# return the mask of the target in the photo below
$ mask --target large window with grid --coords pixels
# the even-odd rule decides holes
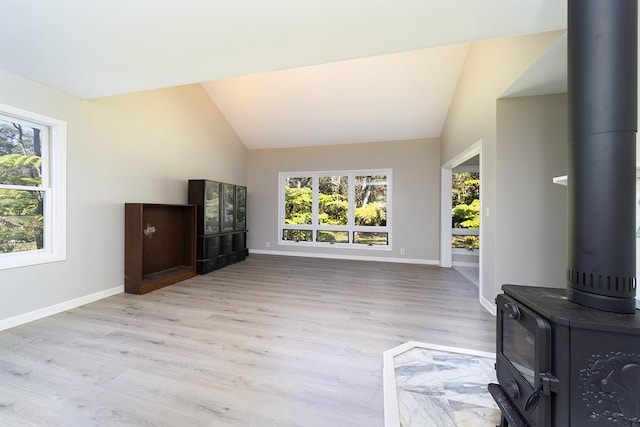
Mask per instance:
[[[16,267],[60,260],[65,259],[65,181],[66,159],[66,123],[55,119],[5,105],[0,104],[0,269]]]
[[[379,170],[308,172],[284,172],[279,174],[279,226],[280,244],[319,246],[323,245],[341,247],[383,249],[391,249],[391,194],[392,170]]]

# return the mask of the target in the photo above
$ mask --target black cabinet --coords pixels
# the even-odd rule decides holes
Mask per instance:
[[[188,180],[188,199],[190,204],[196,205],[197,218],[196,237],[197,242],[196,269],[199,274],[204,274],[245,259],[248,254],[248,250],[246,246],[246,219],[247,191],[246,187],[209,180]]]

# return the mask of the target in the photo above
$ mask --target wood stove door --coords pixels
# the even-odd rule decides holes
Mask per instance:
[[[498,311],[497,322],[497,339],[496,372],[498,381],[500,385],[524,418],[532,425],[539,426],[549,426],[551,421],[551,400],[548,387],[544,387],[544,382],[551,370],[551,329],[549,323],[543,318],[525,306],[503,294],[496,298]]]

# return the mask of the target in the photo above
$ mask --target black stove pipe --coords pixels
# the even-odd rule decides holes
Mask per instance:
[[[567,274],[567,296],[570,301],[593,308],[618,313],[634,313],[636,289],[635,268],[635,185],[637,113],[637,25],[638,9],[637,0],[568,0],[568,74],[569,142],[568,195],[569,223],[569,250]]]

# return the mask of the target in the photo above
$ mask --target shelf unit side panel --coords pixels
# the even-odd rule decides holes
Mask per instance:
[[[142,279],[142,228],[142,205],[137,203],[126,203],[125,208],[125,263],[124,279],[125,283],[125,292],[132,293],[139,293]]]

